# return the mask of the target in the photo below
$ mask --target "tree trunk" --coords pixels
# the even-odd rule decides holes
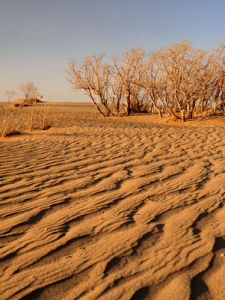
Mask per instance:
[[[106,116],[102,110],[101,110],[99,106],[96,102],[93,96],[89,90],[88,93],[93,103],[101,115],[103,115],[103,117],[107,117]]]
[[[150,99],[151,98],[154,110],[159,114],[160,118],[162,118],[162,114],[161,110],[157,107],[155,100],[154,98],[153,100],[153,96],[150,95]]]
[[[185,110],[181,110],[181,121],[184,122],[185,122]]]
[[[127,99],[127,116],[130,116],[131,112],[131,107],[130,98],[130,94],[128,95],[126,101]]]
[[[116,111],[117,115],[119,115],[120,109],[120,99],[117,99],[116,107]]]

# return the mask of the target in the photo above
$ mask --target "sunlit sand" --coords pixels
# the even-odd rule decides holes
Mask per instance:
[[[225,257],[223,256],[225,244],[225,210],[224,206],[225,188],[225,125],[224,117],[199,122],[191,121],[184,124],[170,121],[164,117],[159,123],[154,116],[140,115],[128,117],[105,118],[98,117],[93,107],[87,104],[51,104],[59,113],[57,121],[53,127],[45,131],[24,132],[19,136],[9,137],[0,142],[0,299],[116,299],[154,299],[158,300],[177,299],[224,299]]]

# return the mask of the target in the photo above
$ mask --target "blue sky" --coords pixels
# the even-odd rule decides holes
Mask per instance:
[[[147,51],[164,47],[182,40],[190,40],[193,46],[207,49],[214,46],[225,38],[225,0],[111,0],[0,0],[0,99],[4,100],[4,90],[9,89],[17,89],[20,83],[33,81],[47,100],[87,101],[88,98],[77,92],[72,91],[64,73],[70,57],[81,61],[84,56],[106,52],[108,54],[120,54],[125,50],[135,47],[142,47]]]

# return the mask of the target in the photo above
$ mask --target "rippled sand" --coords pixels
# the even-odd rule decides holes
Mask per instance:
[[[148,122],[148,116],[115,119],[67,118],[62,126],[41,132],[36,132],[9,139],[0,143],[0,299],[107,299],[149,299],[164,300],[207,299],[220,300],[225,299],[225,259],[222,255],[225,251],[225,127],[201,126],[173,126]]]

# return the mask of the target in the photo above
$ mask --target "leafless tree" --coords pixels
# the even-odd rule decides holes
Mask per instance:
[[[124,105],[124,87],[121,80],[119,74],[118,76],[117,72],[114,72],[112,77],[111,78],[111,96],[112,108],[115,108],[115,114],[118,115],[119,115],[121,111],[121,107],[125,106]]]
[[[214,49],[210,55],[210,60],[212,67],[211,66],[212,71],[210,75],[210,82],[209,89],[211,93],[211,97],[213,100],[213,110],[215,114],[217,110],[224,110],[225,104],[225,43],[221,43],[216,49]]]
[[[6,94],[4,95],[8,98],[8,102],[12,102],[11,101],[17,94],[17,92],[13,90],[6,90],[4,94]]]
[[[159,83],[160,81],[158,69],[156,67],[155,61],[157,57],[155,53],[153,52],[148,55],[148,59],[147,60],[142,66],[142,77],[135,81],[135,84],[142,87],[145,91],[148,98],[148,103],[150,107],[150,112],[158,113],[161,118],[162,116],[162,105],[159,98],[159,94],[160,88]]]
[[[90,57],[86,57],[83,62],[79,65],[76,64],[74,60],[70,60],[68,69],[66,72],[68,81],[69,81],[74,89],[80,89],[84,91],[88,95],[99,112],[105,117],[109,116],[112,113],[110,107],[109,103],[108,98],[110,94],[110,89],[111,65],[103,61],[105,55],[103,54],[99,56],[94,55]]]
[[[37,99],[39,94],[38,89],[34,84],[33,82],[27,82],[29,83],[24,83],[19,86],[20,91],[23,93],[24,98],[27,105],[35,104],[37,103]]]
[[[154,70],[154,75],[151,74],[150,78],[154,82],[145,82],[145,85],[149,90],[151,86],[152,90],[163,106],[170,115],[178,119],[192,118],[194,110],[199,106],[201,106],[203,110],[207,108],[209,104],[213,101],[217,108],[218,98],[222,96],[221,87],[224,83],[222,74],[221,65],[219,62],[221,56],[222,50],[209,54],[207,51],[200,50],[192,48],[190,42],[184,41],[183,42],[173,45],[165,49],[160,49],[152,56],[149,64],[150,68]]]
[[[113,63],[114,69],[116,73],[117,78],[120,82],[122,89],[123,95],[125,99],[127,109],[127,115],[130,115],[132,111],[132,99],[133,101],[133,107],[136,101],[136,108],[140,106],[139,100],[139,96],[141,93],[142,86],[134,84],[141,81],[142,69],[142,65],[144,61],[145,55],[145,51],[140,48],[134,48],[129,51],[125,52],[122,57],[116,56],[113,57]]]
[[[215,113],[219,110],[225,110],[225,46],[223,42],[216,49],[209,51],[198,49],[194,49],[188,41],[183,41],[165,48],[161,48],[157,51],[151,52],[146,59],[145,51],[140,48],[134,48],[126,52],[121,56],[113,56],[111,63],[105,61],[105,55],[87,57],[81,64],[77,65],[73,59],[69,63],[69,67],[67,71],[67,77],[73,88],[83,90],[87,93],[98,110],[103,116],[118,115],[125,109],[128,116],[133,112],[139,112],[144,110],[148,106],[148,111],[153,112],[157,112],[162,118],[162,114],[166,112],[173,118],[183,120],[192,118],[194,113],[197,114],[211,110]]]

